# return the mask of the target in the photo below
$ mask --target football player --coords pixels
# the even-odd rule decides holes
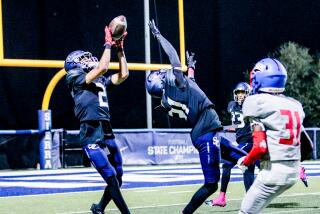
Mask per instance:
[[[236,140],[238,144],[238,148],[239,148],[244,150],[249,153],[253,145],[252,138],[252,133],[250,128],[250,124],[244,121],[242,111],[242,105],[244,101],[249,94],[251,89],[249,84],[245,82],[241,82],[236,85],[233,91],[234,101],[229,102],[228,107],[228,111],[231,115],[232,125],[236,128],[230,131],[236,131]],[[226,206],[226,193],[228,184],[230,180],[231,170],[237,163],[224,163],[222,166],[223,169],[221,178],[221,182],[220,193],[217,199],[211,200],[206,201],[206,204],[212,206],[219,206],[223,207]],[[254,180],[254,172],[255,164],[248,166],[248,170],[245,171],[243,175],[245,189],[247,192]]]
[[[192,213],[213,193],[217,190],[220,173],[219,167],[220,157],[220,146],[233,151],[229,155],[232,160],[237,160],[246,154],[243,150],[236,149],[232,150],[233,148],[230,142],[227,139],[218,137],[218,131],[222,130],[222,126],[213,104],[195,82],[193,76],[195,65],[194,54],[188,55],[188,77],[183,74],[180,60],[175,49],[161,34],[158,28],[155,25],[153,20],[149,24],[152,33],[161,45],[167,55],[173,68],[166,70],[162,70],[152,71],[146,80],[146,89],[151,96],[161,98],[161,104],[169,116],[182,118],[189,122],[192,126],[191,135],[192,142],[199,153],[201,165],[205,180],[203,184],[195,193],[189,202],[183,210],[183,214],[188,214]]]
[[[259,213],[276,197],[294,185],[299,178],[300,164],[300,137],[303,120],[305,116],[301,103],[294,99],[283,95],[287,78],[287,71],[279,60],[272,58],[265,58],[256,63],[251,73],[251,83],[253,94],[246,98],[242,107],[244,119],[250,119],[254,146],[248,155],[238,160],[238,166],[243,170],[260,159],[260,171],[255,180],[243,199],[239,213]]]
[[[107,184],[100,202],[96,204],[92,204],[91,209],[92,213],[97,214],[103,214],[105,208],[112,199],[121,213],[130,213],[121,193],[120,189],[122,182],[123,169],[122,168],[122,159],[120,151],[116,143],[110,122],[109,105],[107,91],[123,82],[129,75],[127,63],[123,47],[123,41],[126,35],[117,41],[113,41],[109,27],[105,26],[105,48],[101,57],[100,61],[89,52],[79,50],[71,52],[66,58],[64,67],[67,73],[66,80],[67,85],[71,92],[75,105],[74,109],[75,115],[80,120],[80,139],[84,153],[88,156],[92,164],[103,178]],[[116,48],[120,68],[119,72],[108,76],[108,77],[103,76],[108,70],[112,46]]]

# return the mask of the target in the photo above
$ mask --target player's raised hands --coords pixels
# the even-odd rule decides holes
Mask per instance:
[[[156,25],[155,24],[154,20],[152,19],[153,20],[149,21],[149,26],[151,31],[154,36],[158,36],[156,35],[160,34],[160,32]]]
[[[124,40],[127,36],[128,33],[126,31],[121,38],[115,41],[113,46],[116,48],[117,48],[118,51],[123,51],[124,47]]]
[[[105,28],[105,44],[104,44],[106,48],[111,48],[111,47],[114,43],[114,41],[112,39],[112,35],[109,27],[107,25]]]
[[[191,69],[195,70],[195,65],[197,61],[194,59],[195,53],[191,52],[190,51],[190,55],[188,51],[186,51],[187,63],[188,68],[193,68]]]

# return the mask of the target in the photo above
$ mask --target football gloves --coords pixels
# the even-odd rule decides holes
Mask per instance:
[[[113,46],[115,42],[112,40],[112,35],[110,30],[108,26],[106,26],[105,29],[105,45],[104,43],[105,48],[111,48],[112,44]]]
[[[154,20],[152,19],[153,20],[149,21],[149,26],[152,33],[155,37],[160,34],[161,34],[159,30],[155,24]]]
[[[126,37],[128,33],[126,31],[121,38],[116,41],[115,41],[113,46],[118,49],[116,50],[118,51],[123,51],[124,47],[124,40]]]
[[[239,158],[237,162],[237,166],[243,173],[249,168],[243,164],[243,162],[246,156],[242,156],[244,157]]]
[[[191,69],[195,70],[195,65],[197,61],[195,60],[194,59],[195,53],[191,52],[190,51],[190,55],[188,51],[186,51],[187,63],[188,68],[193,68]]]

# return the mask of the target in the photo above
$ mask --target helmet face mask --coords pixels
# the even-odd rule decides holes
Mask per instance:
[[[93,56],[92,55],[90,52],[87,52],[79,50],[78,51],[74,51],[70,53],[67,57],[65,61],[65,66],[64,64],[65,69],[67,72],[72,69],[76,68],[80,68],[86,71],[89,71],[96,67],[97,67],[99,62],[97,58]]]
[[[152,71],[147,78],[146,81],[145,85],[148,92],[152,97],[156,97],[159,98],[163,95],[165,76],[166,78],[166,70],[155,70],[157,71]]]
[[[245,82],[242,82],[238,83],[233,91],[234,99],[239,105],[243,105],[242,104],[247,96],[249,95],[251,91],[251,87]]]
[[[254,95],[256,93],[281,93],[285,90],[285,86],[287,78],[287,72],[285,68],[280,61],[270,58],[267,58],[260,60],[254,67],[250,74],[250,80]]]

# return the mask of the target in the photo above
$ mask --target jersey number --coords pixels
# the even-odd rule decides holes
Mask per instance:
[[[174,114],[178,116],[180,118],[187,120],[187,116],[189,112],[189,110],[187,106],[186,105],[179,102],[173,100],[168,97],[167,99],[168,103],[171,107],[171,109],[168,113],[170,117],[171,116],[173,117]]]
[[[243,114],[242,114],[238,112],[231,112],[232,117],[232,121],[234,125],[237,125],[237,128],[243,128],[245,125],[243,117]]]
[[[99,106],[104,107],[110,107],[108,106],[107,97],[106,89],[105,86],[101,83],[99,82],[94,84],[99,88],[103,90],[98,92]]]
[[[299,137],[301,125],[301,121],[298,112],[295,111],[293,112],[289,110],[280,110],[281,115],[282,117],[286,117],[288,118],[288,122],[284,125],[286,125],[286,130],[289,131],[290,136],[288,140],[288,138],[281,138],[279,142],[281,144],[292,145],[296,145],[300,144]],[[296,130],[296,133],[294,133],[294,130]]]

